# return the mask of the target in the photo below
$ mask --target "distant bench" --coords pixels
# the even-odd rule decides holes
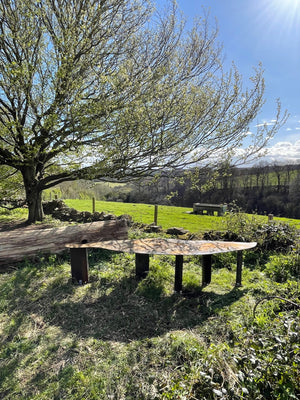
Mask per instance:
[[[120,252],[135,253],[136,278],[146,278],[149,271],[149,255],[159,254],[172,255],[176,255],[175,264],[175,277],[174,290],[179,293],[182,289],[183,256],[202,255],[202,286],[208,285],[211,281],[212,259],[212,254],[228,252],[237,252],[236,286],[240,286],[242,279],[242,270],[243,250],[251,249],[256,246],[256,242],[225,242],[219,241],[189,240],[154,238],[147,239],[121,240],[110,240],[91,243],[75,244],[69,244],[65,246],[70,248],[72,277],[75,282],[84,283],[88,283],[88,257],[87,250],[93,248],[100,248]]]
[[[217,212],[218,216],[223,216],[227,209],[227,205],[221,204],[216,204],[198,203],[194,203],[193,206],[193,210],[194,214],[198,214],[203,215],[203,212],[206,211],[207,215],[214,215],[214,212]]]

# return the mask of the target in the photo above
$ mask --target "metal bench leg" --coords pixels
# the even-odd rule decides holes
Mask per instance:
[[[136,276],[138,279],[142,279],[146,277],[148,275],[149,269],[149,254],[140,254],[136,253],[135,258]]]
[[[88,281],[88,270],[89,266],[88,261],[88,253],[86,248],[71,248],[70,250],[71,264],[71,269],[72,279],[73,283],[77,283],[81,284],[89,282]]]
[[[236,278],[236,282],[235,286],[238,287],[242,286],[242,274],[243,256],[243,251],[241,250],[242,251],[237,251],[237,263]]]
[[[212,260],[212,256],[210,255],[203,255],[202,258],[202,284],[203,286],[207,285],[211,282],[211,278]]]
[[[175,276],[174,291],[179,292],[183,291],[182,290],[182,283],[183,265],[183,256],[181,255],[176,255],[175,264]]]

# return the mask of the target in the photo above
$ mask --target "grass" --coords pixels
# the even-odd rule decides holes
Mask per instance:
[[[215,258],[211,284],[201,288],[201,259],[197,257],[185,257],[183,280],[184,294],[174,294],[174,258],[167,256],[152,256],[150,262],[150,273],[144,281],[135,280],[134,255],[95,250],[89,253],[90,282],[83,286],[72,285],[70,277],[70,262],[68,253],[57,256],[41,256],[34,261],[27,260],[15,266],[8,266],[0,272],[0,398],[4,400],[107,400],[167,400],[217,400],[261,399],[280,400],[298,399],[300,395],[299,369],[300,363],[300,285],[297,279],[277,283],[265,274],[263,265],[249,265],[247,256],[243,273],[243,288],[234,288],[235,265],[230,258]],[[198,222],[195,229],[200,230],[209,220],[215,221],[217,229],[224,228],[224,218],[185,214],[185,209],[159,208],[159,223],[169,213],[163,224],[182,225],[177,221],[184,221],[183,227],[192,230],[188,224],[193,219]],[[118,214],[131,213],[130,208],[137,210],[135,220],[141,216],[144,223],[153,215],[153,206],[98,202],[96,210]],[[88,203],[78,202],[69,205],[86,211]],[[27,210],[13,212],[13,219],[19,219]],[[3,212],[1,218],[8,222],[11,218],[8,212]],[[192,219],[180,220],[176,210]],[[141,232],[130,230],[130,237],[138,237]]]
[[[8,210],[1,208],[0,209],[0,222],[10,222],[16,220],[21,220],[26,219],[28,214],[28,210],[25,208],[19,208],[12,210]]]
[[[168,206],[158,206],[158,223],[164,230],[174,226],[181,227],[188,230],[193,233],[214,230],[222,230],[226,229],[226,223],[227,217],[222,217],[202,215],[197,215],[191,214],[193,208]],[[118,216],[123,214],[127,214],[132,216],[134,222],[148,224],[153,223],[154,219],[154,205],[144,204],[128,203],[114,202],[96,201],[96,211],[110,213]],[[64,200],[67,205],[80,211],[92,211],[92,200]],[[274,220],[293,225],[300,229],[300,220],[285,218],[276,218],[275,216]],[[269,217],[256,215],[255,217],[263,222],[267,222]]]
[[[234,288],[235,271],[225,268],[213,269],[212,284],[202,288],[200,284],[200,257],[186,257],[184,266],[183,285],[188,295],[173,294],[174,272],[173,257],[161,256],[151,257],[150,272],[145,280],[138,282],[135,278],[134,256],[97,250],[90,253],[90,282],[84,286],[73,286],[70,280],[70,267],[68,255],[43,257],[33,262],[26,261],[0,274],[0,391],[2,400],[47,400],[51,399],[78,400],[113,399],[117,400],[200,399],[291,399],[300,394],[298,370],[300,360],[299,347],[299,310],[277,300],[267,300],[258,305],[255,318],[252,312],[257,301],[265,296],[278,295],[298,301],[300,293],[299,282],[294,281],[277,284],[258,270],[244,269],[242,288]],[[133,237],[137,232],[129,232]]]
[[[184,207],[158,206],[158,216],[157,223],[165,229],[176,226],[185,228],[192,232],[196,232],[200,230],[209,230],[216,229],[218,225],[217,217],[205,216],[205,218],[191,214],[192,209]],[[116,215],[128,214],[128,215],[132,216],[134,222],[148,224],[154,223],[154,205],[133,203],[110,202],[100,201],[96,201],[96,211],[102,211]],[[71,207],[81,211],[92,211],[92,200],[65,200],[66,204]]]

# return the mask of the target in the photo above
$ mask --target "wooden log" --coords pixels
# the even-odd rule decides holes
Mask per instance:
[[[25,258],[33,257],[41,253],[58,253],[64,251],[67,244],[76,243],[86,243],[98,241],[118,239],[127,239],[128,235],[126,221],[122,220],[112,220],[108,221],[104,221],[73,225],[68,225],[45,229],[33,227],[21,228],[9,231],[0,232],[0,265],[3,265],[20,261]]]

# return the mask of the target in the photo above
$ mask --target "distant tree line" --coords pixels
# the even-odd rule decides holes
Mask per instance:
[[[180,171],[170,177],[164,176],[158,176],[153,179],[148,178],[137,182],[131,185],[132,189],[126,195],[126,200],[123,193],[123,201],[167,204],[190,207],[196,202],[223,203],[230,203],[234,202],[246,212],[255,212],[259,214],[267,214],[271,213],[278,216],[284,216],[294,218],[300,218],[300,165],[289,164],[285,165],[275,164],[265,165],[261,164],[248,168],[238,168],[225,165],[216,171],[207,169],[203,170]]]

